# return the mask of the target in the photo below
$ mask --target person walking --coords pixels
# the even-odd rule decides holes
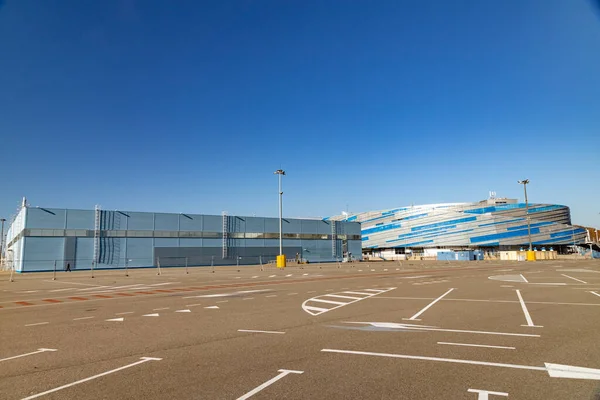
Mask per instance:
[[[67,263],[66,270],[66,272],[71,272],[71,270],[70,263]]]

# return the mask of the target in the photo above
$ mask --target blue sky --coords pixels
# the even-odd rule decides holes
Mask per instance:
[[[277,215],[277,181],[272,172],[281,167],[289,173],[284,179],[284,214],[288,216],[329,216],[347,208],[355,212],[422,203],[475,201],[486,198],[491,189],[501,196],[523,198],[518,179],[530,178],[530,201],[571,205],[575,223],[600,227],[600,12],[591,0],[425,1],[278,1],[156,1],[0,0],[0,132],[2,140],[2,181],[0,215],[10,217],[24,194],[33,206],[120,209],[148,211]]]

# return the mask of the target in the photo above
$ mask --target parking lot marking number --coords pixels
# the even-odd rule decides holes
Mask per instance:
[[[58,350],[56,349],[40,348],[36,351],[19,355],[6,358],[0,359],[0,362],[18,358],[24,357],[32,355],[37,354],[44,352],[54,352]]]
[[[520,292],[521,291],[517,289],[516,291],[523,311],[527,322],[527,325],[523,325],[521,326],[538,327],[543,327],[534,325],[530,315],[524,301]]]
[[[582,283],[587,284],[587,282],[570,276],[565,274],[560,274],[563,276],[579,282]]]
[[[452,363],[499,367],[506,368],[542,371],[546,371],[550,377],[578,379],[600,380],[600,369],[587,368],[549,363],[544,363],[545,367],[488,362],[472,360],[454,359],[407,355],[400,354],[380,353],[346,350],[332,349],[322,349],[323,352],[362,355],[395,358],[432,361]]]
[[[104,376],[138,365],[150,361],[158,361],[162,360],[161,358],[147,357],[142,357],[139,361],[99,374],[83,379],[74,382],[40,393],[21,399],[24,400],[28,400],[43,396],[63,389],[83,383]]]
[[[442,342],[437,342],[437,344],[452,345],[457,346],[478,347],[486,348],[507,349],[517,349],[514,347],[488,345],[470,344],[462,343]]]
[[[249,398],[255,394],[261,391],[287,375],[291,373],[296,374],[301,374],[305,371],[289,370],[285,369],[281,369],[277,371],[281,373],[280,374],[269,380],[247,393],[235,400],[244,400]]]
[[[468,389],[468,392],[473,393],[478,393],[478,397],[477,400],[487,400],[489,399],[489,395],[498,396],[508,397],[508,393],[502,392],[489,391],[485,390],[473,389]]]
[[[416,320],[417,318],[418,317],[435,304],[455,289],[453,288],[449,289],[449,290],[439,297],[432,302],[416,314],[414,315],[410,318],[407,320]]]

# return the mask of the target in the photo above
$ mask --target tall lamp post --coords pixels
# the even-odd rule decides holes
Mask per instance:
[[[0,243],[0,268],[2,265],[4,253],[4,225],[6,220],[5,218],[1,218],[0,220],[1,224]]]
[[[285,268],[285,256],[283,255],[282,236],[282,198],[283,194],[282,187],[282,176],[286,175],[285,170],[279,169],[274,172],[274,174],[278,175],[279,187],[279,255],[277,259],[277,268]]]
[[[527,179],[523,179],[525,180],[518,181],[518,183],[523,185],[524,189],[525,202],[526,206],[526,216],[528,232],[529,250],[529,252],[533,252],[532,245],[531,232],[530,223],[530,219],[528,209],[529,209],[528,202],[527,191],[526,186],[531,182]],[[528,255],[527,259],[530,260],[530,255],[531,253],[528,253]],[[535,260],[535,258],[532,259]]]

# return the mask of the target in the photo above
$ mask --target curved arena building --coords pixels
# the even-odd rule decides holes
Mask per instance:
[[[477,203],[454,203],[421,205],[332,217],[329,219],[361,222],[362,245],[363,253],[384,249],[411,249],[434,248],[463,249],[516,249],[529,245],[526,205],[512,199],[491,198]],[[570,245],[584,243],[586,236],[586,229],[571,225],[570,211],[567,206],[551,204],[529,204],[529,211],[532,244],[537,247]]]

